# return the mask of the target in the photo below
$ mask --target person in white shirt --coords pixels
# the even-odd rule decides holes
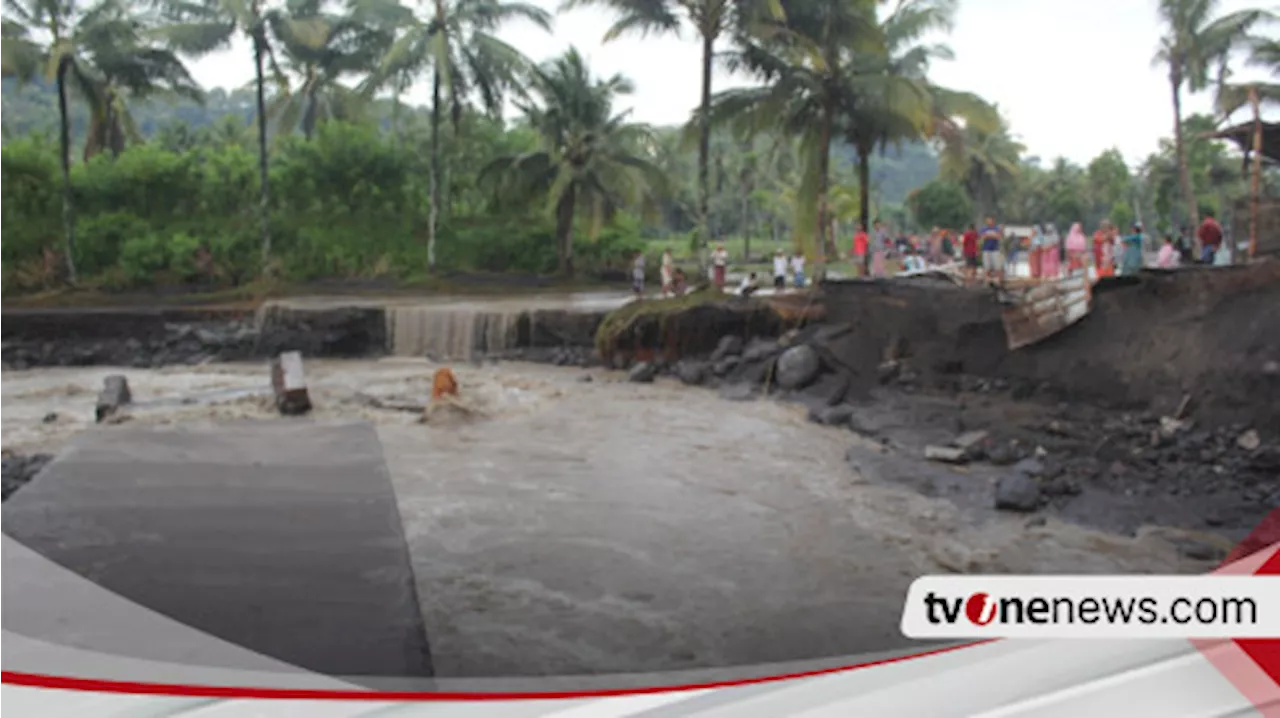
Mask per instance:
[[[805,287],[805,257],[801,251],[796,250],[790,261],[793,277],[794,286],[798,289]]]
[[[632,286],[636,299],[642,299],[644,292],[645,270],[645,258],[643,252],[636,254],[633,266],[632,277]]]
[[[661,293],[664,298],[671,295],[673,291],[674,267],[674,260],[671,250],[667,249],[663,254],[660,270],[661,274]]]
[[[718,290],[723,291],[726,281],[728,254],[723,244],[718,244],[711,256],[713,267],[713,281]]]
[[[749,297],[760,288],[757,273],[752,272],[746,277],[744,277],[740,287],[740,294],[745,297]]]
[[[773,260],[773,265],[774,283],[775,289],[780,291],[785,289],[788,264],[787,259],[783,250],[780,248],[776,250]]]

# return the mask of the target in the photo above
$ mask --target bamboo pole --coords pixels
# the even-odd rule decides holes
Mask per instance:
[[[1252,107],[1254,119],[1253,148],[1253,164],[1251,182],[1250,221],[1250,237],[1248,254],[1250,261],[1254,259],[1256,253],[1260,216],[1261,180],[1263,141],[1263,129],[1260,111],[1260,99],[1258,89],[1256,85],[1249,87],[1249,99]]]

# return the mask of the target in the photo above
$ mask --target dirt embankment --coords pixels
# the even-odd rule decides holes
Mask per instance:
[[[998,306],[991,294],[925,282],[840,282],[824,286],[824,301],[828,323],[849,325],[853,330],[830,350],[853,367],[873,367],[889,353],[909,359],[916,370],[930,375],[967,374],[1008,380],[1019,395],[1045,394],[1067,400],[1086,400],[1115,408],[1144,409],[1169,414],[1190,394],[1197,416],[1263,425],[1280,425],[1280,261],[1246,267],[1142,274],[1137,280],[1109,282],[1096,286],[1091,314],[1072,327],[1036,345],[1009,352]]]

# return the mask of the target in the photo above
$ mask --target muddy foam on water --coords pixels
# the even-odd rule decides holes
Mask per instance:
[[[394,474],[397,449],[410,443],[409,452],[429,445],[435,471],[474,475],[482,484],[508,470],[518,485],[545,475],[547,491],[554,491],[556,471],[605,455],[609,481],[635,485],[662,475],[687,474],[705,492],[790,495],[825,502],[907,558],[919,572],[1178,571],[1190,568],[1166,539],[1168,531],[1142,531],[1135,537],[1112,536],[1055,521],[1029,528],[1024,516],[992,514],[974,518],[944,499],[930,498],[856,474],[843,457],[857,439],[843,430],[811,425],[800,408],[773,402],[727,403],[713,393],[666,383],[635,385],[607,372],[595,372],[596,382],[580,382],[584,370],[516,364],[454,367],[463,391],[457,406],[427,408],[435,364],[415,359],[393,358],[377,361],[312,361],[306,367],[315,409],[306,420],[367,420],[379,426]],[[63,368],[6,373],[3,382],[3,448],[19,453],[55,452],[77,432],[93,426],[93,402],[104,376],[126,373],[136,404],[127,411],[130,424],[203,425],[236,420],[276,418],[263,365],[218,365],[153,369]],[[476,453],[488,456],[489,471],[476,471]]]

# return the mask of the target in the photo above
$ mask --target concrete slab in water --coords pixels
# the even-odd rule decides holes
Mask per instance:
[[[255,651],[321,673],[350,676],[430,676],[432,668],[399,514],[376,434],[368,424],[252,423],[205,429],[112,428],[84,433],[32,483],[3,505],[3,531],[39,553],[114,592],[196,628]]]

